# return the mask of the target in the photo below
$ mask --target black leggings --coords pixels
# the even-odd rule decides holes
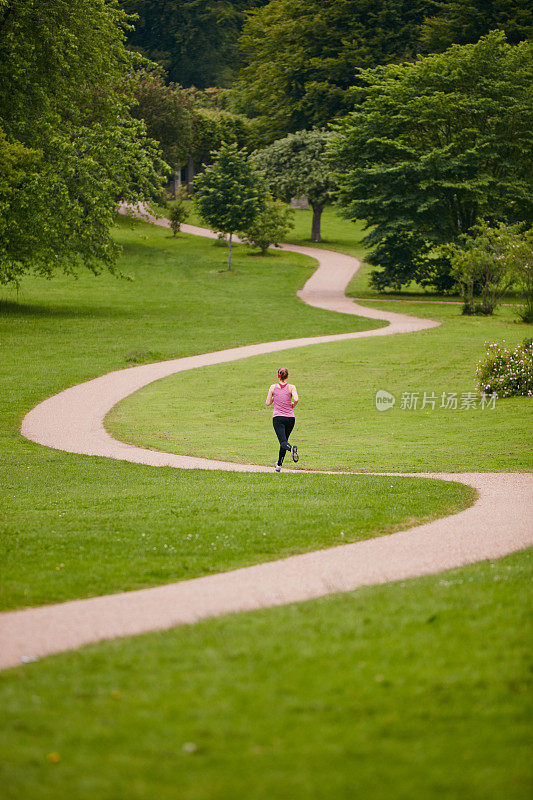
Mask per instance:
[[[291,447],[288,442],[288,439],[295,425],[295,418],[293,417],[273,416],[273,426],[280,444],[278,463],[281,466],[283,462],[286,452],[291,450]]]

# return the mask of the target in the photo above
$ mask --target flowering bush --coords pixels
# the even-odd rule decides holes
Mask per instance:
[[[499,397],[524,396],[533,396],[533,339],[529,338],[525,340],[513,349],[507,348],[504,340],[501,345],[497,343],[488,344],[486,358],[479,362],[476,370],[477,384],[477,391],[496,392]]]

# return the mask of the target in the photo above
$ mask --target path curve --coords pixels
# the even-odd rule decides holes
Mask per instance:
[[[490,558],[497,558],[533,544],[533,496],[531,476],[526,473],[372,473],[379,475],[402,475],[458,481],[477,489],[479,497],[473,506],[457,514],[398,533],[168,585],[0,614],[0,669],[97,641],[162,629],[215,616],[300,601],[370,585],[420,576]],[[320,264],[298,295],[307,304],[329,310],[387,321],[387,327],[361,332],[301,338],[256,344],[115,371],[63,391],[36,406],[23,420],[21,431],[26,438],[52,448],[158,466],[226,470],[245,472],[273,472],[269,466],[240,464],[159,452],[122,443],[112,438],[104,427],[103,419],[115,404],[152,381],[186,370],[319,343],[420,331],[438,326],[439,322],[357,305],[343,292],[359,266],[358,259],[331,251],[284,245],[283,249],[307,255]],[[213,232],[191,226],[182,226],[184,232],[214,238]],[[168,220],[150,220],[168,226]]]

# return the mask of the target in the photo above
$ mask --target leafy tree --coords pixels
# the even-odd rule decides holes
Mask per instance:
[[[188,172],[188,178],[189,190],[192,191],[192,183],[195,170],[205,163],[209,163],[212,153],[219,150],[223,143],[234,143],[241,147],[246,143],[247,139],[246,121],[241,117],[225,110],[207,106],[195,105],[193,111],[192,149],[189,161]]]
[[[514,44],[524,40],[533,38],[533,7],[530,0],[441,0],[433,3],[433,12],[424,22],[421,29],[421,48],[424,53],[441,52],[453,44],[465,44],[474,43],[492,30],[500,30],[505,33],[509,43]]]
[[[242,240],[253,247],[260,249],[261,254],[265,255],[270,245],[279,246],[293,226],[294,211],[279,200],[273,199],[269,194],[265,200],[264,206],[260,209],[257,215],[239,235]]]
[[[338,199],[347,217],[367,220],[367,227],[373,226],[365,241],[376,248],[368,260],[382,269],[372,276],[376,287],[400,286],[413,279],[446,290],[454,283],[449,273],[449,260],[441,250],[442,244],[455,242],[483,217],[514,222],[531,220],[533,209],[531,186],[533,157],[531,135],[533,119],[530,90],[533,75],[532,44],[507,45],[503,33],[493,32],[474,45],[454,46],[442,54],[422,58],[411,64],[393,65],[361,71],[360,78],[366,84],[359,92],[360,106],[336,126],[337,133],[332,143],[331,156],[337,165],[339,185]]]
[[[114,269],[118,251],[109,234],[118,201],[134,202],[158,195],[166,168],[155,142],[147,137],[144,124],[130,115],[131,93],[129,77],[139,60],[125,49],[123,38],[129,21],[114,2],[103,3],[99,0],[11,0],[0,7],[0,126],[3,158],[0,210],[0,282],[17,282],[29,269],[49,277],[58,268],[70,273],[82,264],[97,272],[103,267]]]
[[[201,217],[213,229],[229,235],[228,250],[228,270],[231,269],[232,238],[234,233],[250,224],[257,215],[264,201],[265,194],[263,181],[243,151],[238,149],[236,144],[224,144],[215,155],[212,164],[196,179],[194,201]]]
[[[326,147],[331,138],[331,134],[325,130],[298,131],[275,142],[266,148],[255,153],[253,159],[256,166],[265,174],[268,186],[273,195],[288,203],[294,197],[306,196],[313,210],[311,240],[317,242],[321,241],[321,216],[324,208],[331,200],[335,184],[326,151]]]
[[[230,85],[235,71],[240,65],[241,57],[238,45],[238,39],[245,17],[244,10],[264,4],[266,0],[178,0],[125,0],[122,4],[127,11],[138,14],[138,19],[128,37],[129,44],[146,56],[162,65],[168,72],[170,79],[184,86],[201,88]]]
[[[179,183],[179,175],[183,163],[187,161],[193,149],[194,117],[193,102],[189,92],[177,84],[171,83],[166,85],[162,73],[157,70],[144,70],[137,71],[133,88],[136,104],[132,109],[132,114],[145,122],[148,135],[159,142],[164,159],[171,167],[175,176],[175,189]]]
[[[470,234],[461,236],[459,244],[448,245],[447,250],[452,264],[451,273],[461,287],[464,301],[463,314],[492,314],[504,294],[517,279],[517,274],[525,255],[523,232],[523,224],[508,225],[502,222],[492,226],[488,221],[484,220],[472,227]],[[480,303],[475,302],[476,296],[480,296]]]
[[[420,25],[433,6],[429,0],[272,0],[268,5],[249,14],[241,39],[241,45],[248,63],[241,72],[237,86],[238,108],[249,116],[256,118],[258,144],[266,144],[291,132],[314,127],[322,127],[338,114],[343,114],[353,107],[352,87],[355,80],[356,68],[411,59],[417,50]]]

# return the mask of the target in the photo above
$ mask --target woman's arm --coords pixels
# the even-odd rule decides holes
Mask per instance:
[[[299,401],[299,397],[295,386],[291,384],[292,404],[293,408],[296,406]]]
[[[273,386],[275,385],[271,385],[268,391],[267,397],[266,400],[266,406],[268,406],[272,404],[273,400]]]

